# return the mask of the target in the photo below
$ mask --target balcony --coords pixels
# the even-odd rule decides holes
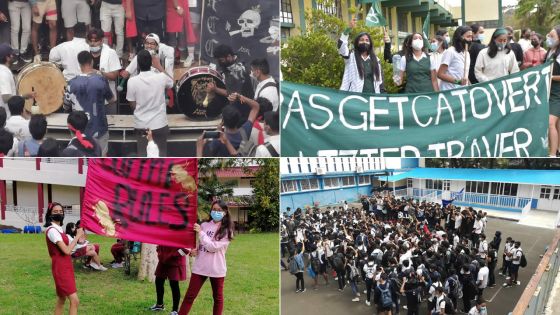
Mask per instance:
[[[87,171],[87,159],[55,158],[37,158],[33,159],[27,158],[2,158],[2,167],[0,167],[0,179],[5,180],[22,181],[26,182],[52,184],[58,185],[77,186],[84,187],[85,183]]]

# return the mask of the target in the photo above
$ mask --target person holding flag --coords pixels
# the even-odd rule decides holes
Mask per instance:
[[[473,35],[472,29],[467,26],[460,26],[455,30],[451,44],[451,46],[444,52],[439,70],[438,71],[438,78],[441,79],[440,90],[448,90],[468,85],[469,83],[468,76],[468,72],[470,61],[470,56],[468,53],[468,47],[472,41]]]
[[[363,93],[385,93],[383,74],[381,64],[375,53],[374,46],[369,33],[363,32],[357,35],[354,39],[353,44],[354,49],[352,52],[348,46],[348,41],[350,32],[355,26],[357,19],[353,18],[349,26],[343,33],[338,42],[338,50],[340,55],[344,58],[345,64],[343,79],[340,90]],[[370,27],[375,26],[384,26],[386,22],[381,13],[379,4],[376,0],[372,5],[370,10],[366,18],[366,26]]]

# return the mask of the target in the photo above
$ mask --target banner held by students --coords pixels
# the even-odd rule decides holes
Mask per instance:
[[[386,156],[421,157],[540,157],[547,156],[548,136],[548,84],[550,76],[550,62],[509,76],[483,83],[447,91],[421,94],[400,94],[382,95],[353,93],[312,86],[283,82],[281,87],[282,93],[282,133],[281,142],[283,156],[360,156],[381,157]]]
[[[197,219],[197,180],[198,168],[196,159],[89,159],[86,184],[81,213],[82,226],[96,234],[129,240],[174,247],[195,248],[196,240],[193,227]]]

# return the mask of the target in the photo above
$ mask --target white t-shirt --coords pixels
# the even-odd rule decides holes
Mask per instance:
[[[268,137],[267,142],[269,142],[276,151],[278,153],[280,153],[280,135],[276,135]],[[267,147],[263,144],[264,145],[259,145],[256,150],[255,157],[271,157],[271,155]]]
[[[495,57],[491,58],[488,54],[488,48],[486,48],[481,50],[477,58],[474,71],[476,77],[479,82],[485,82],[514,73],[519,72],[519,67],[514,52],[510,51],[506,54],[505,50],[498,51]]]
[[[31,136],[29,129],[29,121],[24,119],[22,116],[19,115],[15,116],[11,116],[6,122],[5,129],[13,134],[14,137],[21,141]]]
[[[517,265],[519,265],[521,260],[522,253],[522,249],[520,247],[518,248],[513,247],[511,250],[512,254],[513,252],[512,259],[512,264]]]
[[[455,50],[455,47],[451,46],[444,52],[441,61],[441,65],[447,65],[448,67],[446,74],[450,75],[457,80],[463,79],[465,76],[465,52],[459,53]],[[442,80],[440,84],[440,90],[447,90],[462,87],[453,83],[447,82]],[[470,56],[467,50],[466,68],[468,72],[470,64]]]
[[[160,59],[161,64],[166,72],[172,77],[174,77],[174,48],[166,45],[160,42],[158,50],[158,55]],[[131,77],[136,76],[138,70],[137,59],[136,55],[125,70],[129,73]],[[159,71],[152,67],[153,72],[159,73]]]
[[[7,118],[11,117],[10,116],[10,112],[7,105],[3,100],[1,96],[4,95],[15,95],[17,94],[14,77],[10,69],[4,65],[0,63],[0,106],[5,108],[7,114]]]
[[[102,72],[107,73],[120,70],[122,67],[120,60],[116,51],[104,43],[102,48],[100,57],[99,66],[99,70]],[[114,96],[116,97],[116,82],[110,80],[109,83],[110,88]]]
[[[459,229],[461,225],[462,221],[462,216],[463,215],[459,214],[455,216],[455,229]]]
[[[68,41],[60,44],[55,47],[50,51],[49,56],[49,61],[62,64],[63,70],[63,74],[67,82],[74,78],[79,74],[81,74],[81,69],[77,57],[80,52],[84,51],[89,51],[90,47],[84,38],[80,38],[74,37],[73,41]]]
[[[478,273],[477,280],[482,282],[477,287],[483,289],[487,287],[488,283],[489,275],[489,271],[488,267],[485,266],[481,268],[480,269]]]
[[[59,241],[63,241],[61,234],[62,233],[64,233],[61,227],[54,223],[53,222],[50,229],[50,226],[47,235],[48,238],[53,244],[57,244]]]
[[[441,287],[443,286],[441,282],[438,281],[434,283],[430,286],[428,294],[429,292],[430,296],[428,298],[428,299],[431,303],[436,296],[435,294],[436,288],[437,287]]]
[[[406,57],[402,57],[400,61],[400,70],[403,72],[405,72],[407,63]],[[414,60],[419,61],[423,59],[424,58],[428,58],[428,56],[423,52],[419,59],[413,53],[412,58],[413,56]],[[434,66],[431,61],[432,59],[430,58],[430,70],[436,70],[435,64]]]
[[[443,308],[444,311],[445,307],[445,302],[444,298],[445,296],[443,293],[441,296],[437,298],[435,307],[435,311],[439,313]]]
[[[505,246],[504,250],[504,254],[506,254],[505,259],[507,261],[511,261],[512,259],[512,257],[511,256],[507,256],[508,253],[512,253],[513,245],[506,243]]]
[[[263,89],[263,88],[266,84],[271,82],[274,83],[275,81],[273,77],[271,77],[258,83],[255,89],[255,100],[259,97],[263,97],[267,99],[271,102],[273,107],[273,111],[277,111],[279,104],[279,98],[278,91],[277,87],[273,86],[269,86]]]
[[[148,128],[152,130],[163,128],[168,125],[166,112],[165,93],[165,89],[173,87],[173,80],[167,75],[163,73],[156,73],[149,71],[143,71],[139,75],[129,78],[127,88],[127,100],[136,102],[136,106],[134,112],[134,116],[135,128],[140,129],[144,129]]]
[[[488,250],[488,244],[486,240],[482,241],[481,241],[479,245],[478,251],[481,258],[486,258],[486,257]]]
[[[481,220],[475,220],[473,227],[473,230],[475,234],[481,234],[482,232],[483,224]]]

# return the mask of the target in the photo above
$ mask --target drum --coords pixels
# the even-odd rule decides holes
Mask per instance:
[[[37,96],[35,100],[36,104],[39,108],[41,113],[46,115],[56,111],[62,106],[65,88],[67,84],[63,75],[59,68],[54,63],[46,62],[30,64],[23,68],[18,77],[16,88],[19,96],[27,93],[36,92]],[[34,99],[27,99],[25,105],[25,109],[31,112]]]
[[[190,68],[181,78],[177,86],[177,103],[182,112],[189,118],[193,120],[213,120],[219,118],[223,108],[228,102],[226,97],[212,93],[206,93],[206,88],[209,83],[214,83],[218,88],[225,89],[225,84],[222,75],[217,71],[206,66]]]

